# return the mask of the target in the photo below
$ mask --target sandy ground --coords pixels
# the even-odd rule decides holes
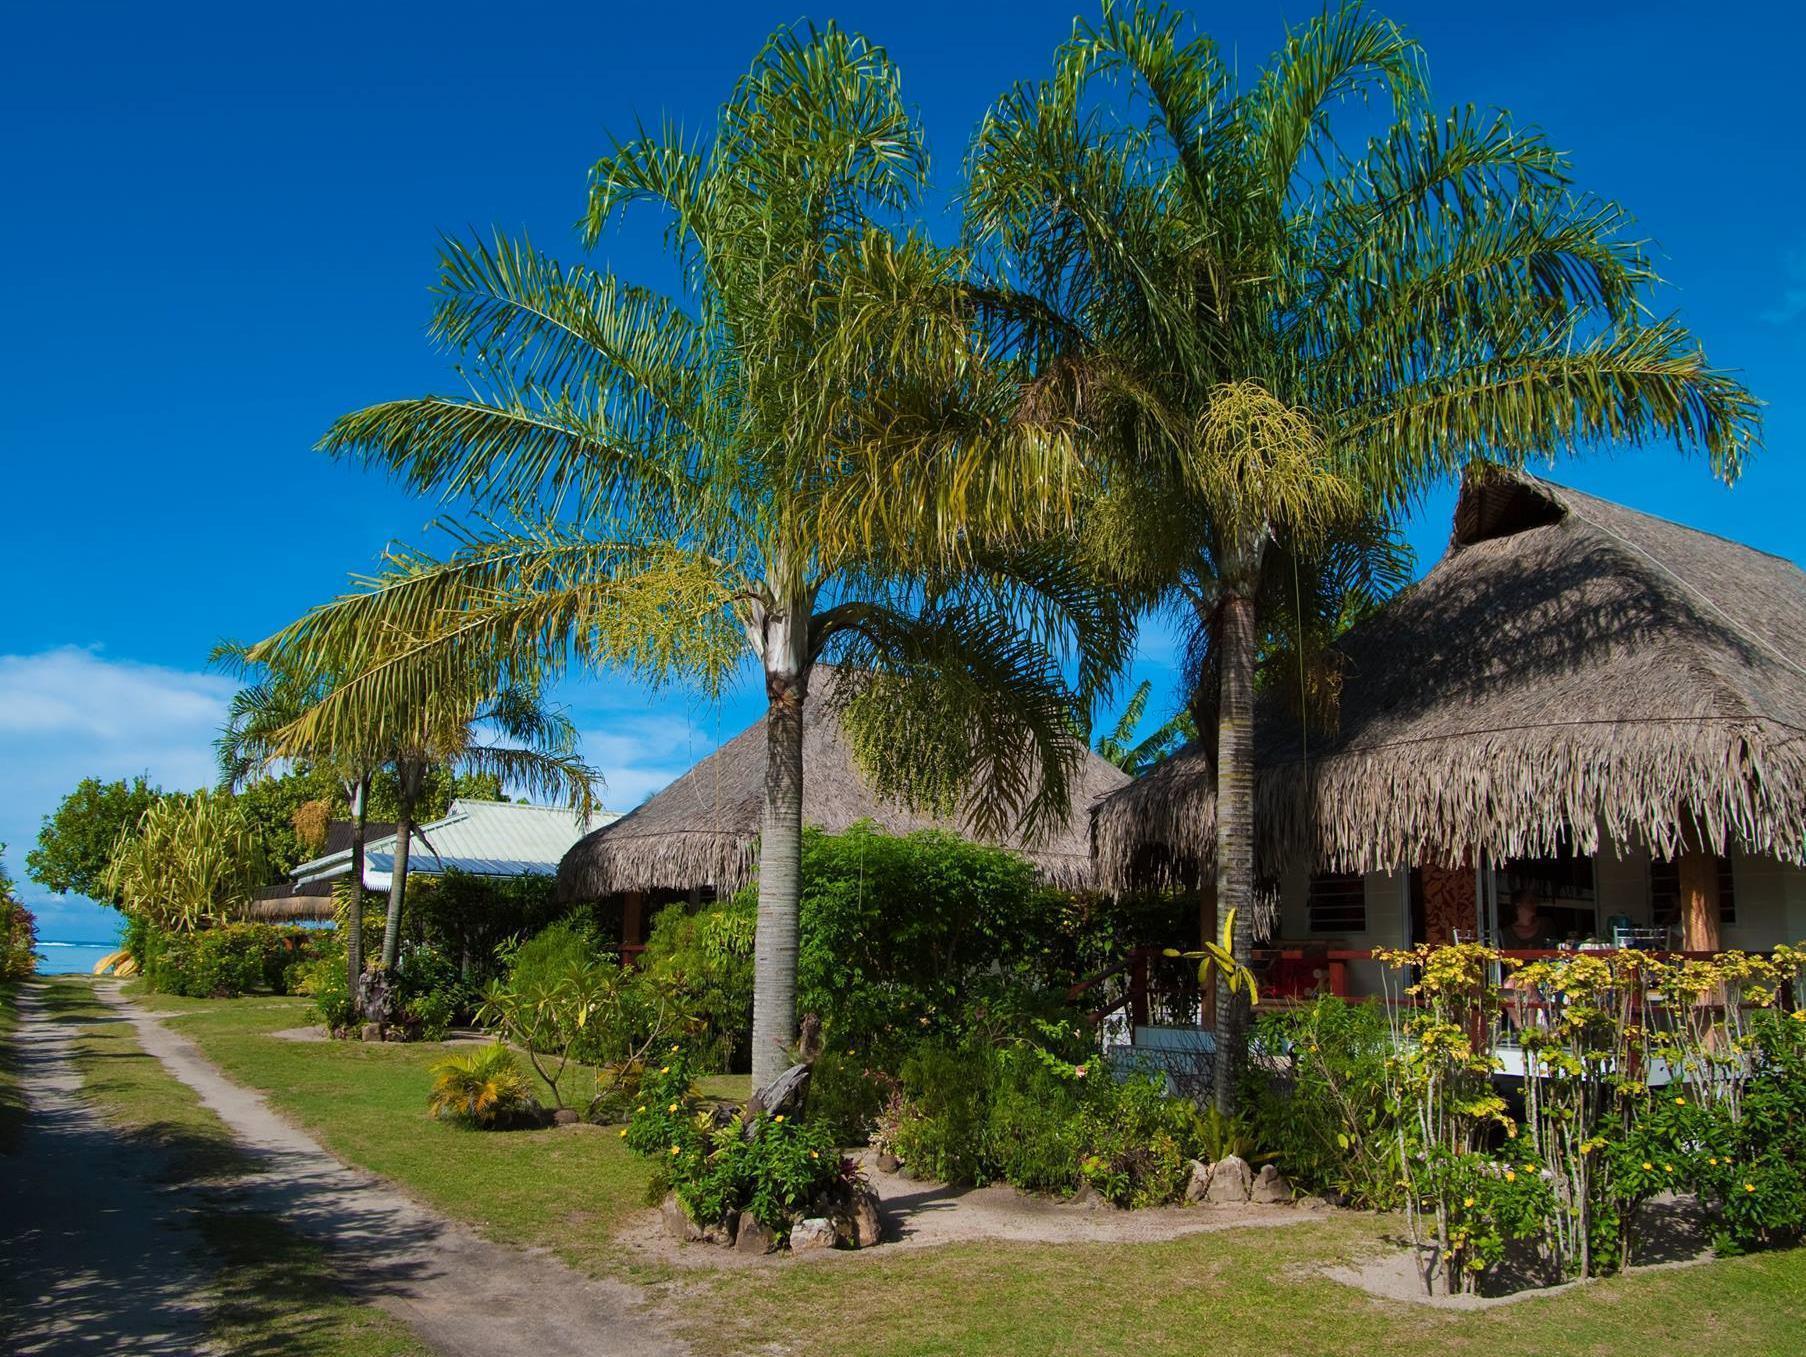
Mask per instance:
[[[1086,1205],[1027,1195],[1005,1185],[963,1189],[921,1182],[877,1170],[869,1152],[858,1157],[878,1195],[885,1237],[882,1253],[984,1240],[1056,1244],[1153,1242],[1230,1229],[1281,1227],[1322,1216],[1329,1209],[1318,1200],[1292,1206],[1190,1206],[1121,1211],[1104,1204]],[[642,1257],[688,1267],[727,1268],[780,1265],[810,1265],[859,1256],[845,1251],[826,1250],[792,1258],[766,1259],[706,1244],[677,1244],[664,1229],[656,1211],[648,1211],[623,1233],[620,1243]]]
[[[456,1357],[667,1357],[684,1351],[646,1306],[641,1291],[623,1283],[584,1277],[544,1250],[522,1250],[491,1242],[408,1198],[382,1180],[348,1168],[269,1108],[262,1097],[226,1079],[187,1039],[104,984],[95,988],[133,1024],[141,1044],[220,1116],[246,1150],[264,1161],[265,1171],[236,1184],[231,1195],[244,1207],[278,1215],[299,1233],[328,1247],[361,1281],[357,1295],[403,1318],[429,1346]]]
[[[0,1330],[16,1354],[188,1354],[205,1351],[206,1314],[198,1298],[211,1274],[190,1218],[192,1202],[156,1181],[167,1165],[113,1133],[79,1094],[81,1080],[69,1056],[72,1032],[43,1011],[36,984],[20,989],[20,1074],[30,1106],[21,1144],[0,1171]]]

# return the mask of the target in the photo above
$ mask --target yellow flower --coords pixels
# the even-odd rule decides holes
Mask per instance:
[[[1472,1197],[1468,1197],[1463,1200],[1463,1208],[1472,1208],[1475,1204],[1475,1199]]]
[[[669,1113],[675,1113],[678,1109],[679,1105],[676,1101],[669,1105],[668,1110]]]
[[[1754,1183],[1745,1183],[1746,1193],[1753,1193],[1756,1189]]]
[[[785,1118],[784,1114],[778,1114],[773,1119],[775,1124],[784,1122]]]
[[[1664,1171],[1671,1175],[1674,1173],[1674,1169],[1672,1165],[1664,1164]]]
[[[1536,1165],[1527,1162],[1523,1167],[1525,1172],[1533,1174],[1537,1172]]]
[[[1518,1133],[1516,1125],[1507,1128],[1507,1134],[1509,1139],[1515,1139]]]
[[[669,1072],[669,1066],[664,1066],[666,1067],[661,1067],[660,1073],[665,1074]]]
[[[625,1127],[618,1132],[620,1138],[626,1138],[628,1132]]]
[[[819,1152],[811,1150],[810,1153],[810,1159],[819,1159]]]
[[[1515,1170],[1507,1169],[1504,1176],[1507,1182],[1515,1182],[1516,1176]]]
[[[1716,1157],[1710,1157],[1708,1160],[1709,1165],[1715,1166],[1719,1163]]]
[[[679,1044],[674,1044],[671,1048],[671,1053],[675,1054],[679,1052],[681,1048]]]
[[[1677,1096],[1674,1100],[1676,1106],[1684,1106],[1686,1099],[1682,1096]]]
[[[670,1149],[670,1154],[674,1156],[679,1155],[681,1151],[681,1146],[673,1144]]]
[[[640,1105],[636,1110],[636,1114],[643,1113],[647,1110],[645,1105]]]
[[[1647,1160],[1642,1163],[1642,1168],[1646,1171],[1653,1171],[1653,1164]]]

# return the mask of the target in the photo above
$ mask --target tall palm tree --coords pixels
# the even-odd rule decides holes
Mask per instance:
[[[363,910],[363,873],[370,790],[375,773],[388,762],[388,753],[373,746],[353,727],[322,733],[311,741],[283,741],[288,731],[304,713],[324,700],[338,684],[327,671],[298,669],[291,664],[261,666],[251,661],[247,647],[229,642],[216,647],[211,660],[246,681],[229,702],[226,724],[215,744],[222,780],[234,790],[270,773],[271,768],[294,760],[329,769],[343,786],[352,821],[351,860],[361,868],[352,872],[346,930],[348,981],[356,1004],[364,967]]]
[[[1153,690],[1152,680],[1143,680],[1132,693],[1117,721],[1095,744],[1095,753],[1133,777],[1149,771],[1198,733],[1189,710],[1179,710],[1139,741],[1135,738],[1146,712]]]
[[[682,288],[664,297],[583,266],[563,266],[523,242],[446,242],[434,335],[458,355],[471,395],[394,401],[341,418],[322,443],[448,496],[470,498],[483,516],[443,562],[405,556],[366,593],[320,611],[276,639],[358,674],[345,696],[352,705],[469,665],[626,668],[655,683],[683,677],[717,688],[747,655],[758,664],[767,700],[767,763],[759,863],[753,1075],[760,1085],[778,1073],[797,1034],[795,984],[801,829],[803,705],[818,662],[843,665],[832,695],[884,792],[965,808],[976,831],[1052,825],[1067,809],[1070,778],[1084,752],[1073,719],[1130,643],[1129,615],[1066,550],[1023,543],[1072,500],[1070,446],[1023,419],[1011,371],[989,352],[959,256],[897,228],[927,172],[921,133],[883,50],[834,28],[778,31],[737,86],[709,143],[688,144],[670,127],[617,144],[592,170],[585,239],[592,245],[630,204],[665,214]]]
[[[1261,572],[1276,543],[1307,549],[1366,514],[1396,510],[1429,482],[1483,456],[1511,463],[1611,443],[1665,442],[1706,453],[1714,472],[1730,480],[1759,436],[1755,402],[1735,380],[1711,368],[1685,327],[1644,309],[1656,277],[1622,207],[1574,190],[1564,156],[1507,117],[1431,108],[1419,48],[1393,24],[1352,4],[1303,25],[1245,85],[1205,38],[1186,40],[1172,11],[1105,3],[1098,23],[1079,22],[1046,81],[1010,89],[983,120],[973,151],[967,207],[970,237],[999,275],[993,301],[1038,369],[1035,404],[1088,430],[1104,488],[1093,524],[1106,555],[1147,600],[1199,581],[1216,644],[1217,901],[1236,912],[1236,957],[1250,954],[1254,857],[1251,725]],[[1244,1014],[1219,991],[1218,1102],[1227,1108]],[[1338,125],[1349,104],[1373,118],[1375,102],[1391,107],[1389,125],[1364,142]]]

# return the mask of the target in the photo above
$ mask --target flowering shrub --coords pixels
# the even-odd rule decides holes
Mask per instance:
[[[840,1155],[828,1126],[781,1115],[761,1115],[748,1123],[738,1116],[717,1117],[697,1095],[686,1050],[673,1044],[660,1067],[647,1069],[640,1084],[640,1100],[621,1135],[631,1147],[656,1162],[655,1186],[672,1192],[692,1220],[706,1225],[727,1222],[748,1213],[781,1240],[787,1236],[794,1217],[824,1204],[830,1192],[857,1174],[853,1164]]]
[[[1806,1226],[1806,1017],[1775,1011],[1784,991],[1801,992],[1806,952],[1782,946],[1768,959],[1731,951],[1704,961],[1631,951],[1570,954],[1517,968],[1484,946],[1460,946],[1381,954],[1396,972],[1414,968],[1419,977],[1403,991],[1415,1006],[1393,1010],[1396,1050],[1389,1060],[1391,1091],[1401,1111],[1397,1141],[1413,1236],[1436,1243],[1440,1275],[1428,1280],[1469,1289],[1511,1239],[1538,1239],[1557,1276],[1581,1276],[1626,1268],[1636,1256],[1639,1211],[1654,1195],[1692,1190],[1718,1210],[1722,1247],[1744,1248],[1798,1237]],[[1490,1083],[1508,1018],[1525,1056],[1524,1123],[1511,1119]]]

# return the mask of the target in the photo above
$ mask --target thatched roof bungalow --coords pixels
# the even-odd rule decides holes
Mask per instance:
[[[1432,571],[1339,644],[1345,662],[1339,728],[1305,739],[1294,716],[1264,710],[1257,733],[1257,819],[1261,870],[1282,887],[1278,932],[1359,947],[1438,938],[1461,924],[1505,935],[1514,896],[1529,888],[1555,923],[1582,937],[1679,916],[1688,944],[1761,946],[1806,933],[1806,574],[1791,562],[1523,474],[1490,471],[1463,484],[1448,552]],[[1100,879],[1106,887],[1190,879],[1208,868],[1214,831],[1214,782],[1206,753],[1193,747],[1097,807],[1093,829]]]
[[[766,732],[763,718],[727,742],[634,811],[581,839],[564,857],[557,875],[560,895],[569,901],[711,891],[725,896],[754,876],[766,766]],[[963,823],[924,815],[878,797],[859,768],[825,690],[831,679],[819,674],[804,705],[803,768],[803,821],[833,833],[869,820],[887,833],[900,834],[931,828],[967,833]],[[1093,884],[1087,812],[1099,798],[1126,785],[1128,777],[1103,759],[1090,754],[1080,773],[1072,812],[1055,833],[1034,844],[1013,836],[1003,844],[1022,853],[1051,884],[1078,889]]]

